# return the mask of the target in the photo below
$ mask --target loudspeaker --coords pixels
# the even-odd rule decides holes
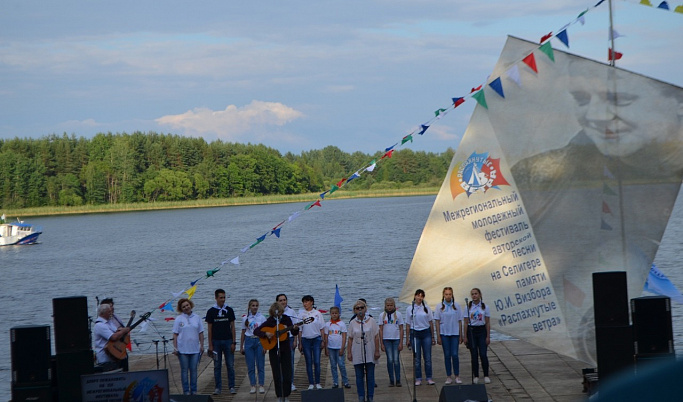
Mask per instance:
[[[453,402],[476,401],[488,402],[488,396],[484,384],[472,384],[470,385],[451,385],[443,386],[439,398],[439,402]]]
[[[59,401],[71,401],[76,402],[82,400],[81,385],[81,375],[94,374],[93,352],[89,349],[75,352],[56,354],[56,379]]]
[[[635,353],[638,355],[649,354],[655,354],[674,353],[673,334],[670,297],[662,296],[649,296],[631,299],[631,311],[634,330],[635,345]]]
[[[213,402],[213,398],[208,395],[181,395],[175,394],[170,396],[170,402]]]
[[[307,390],[301,391],[301,402],[344,402],[344,393],[343,388],[338,388],[331,389],[313,390]]]
[[[30,387],[50,384],[51,372],[50,355],[51,357],[50,330],[50,326],[19,326],[11,328],[11,351],[12,383],[13,385]]]
[[[47,385],[42,385],[40,386],[12,386],[12,402],[23,402],[27,401],[36,402],[51,402],[53,399],[51,386]]]
[[[626,272],[622,271],[616,271],[612,272],[597,272],[593,273],[593,289],[594,311],[595,327],[621,327],[629,325],[629,312],[627,282]]]
[[[601,382],[615,374],[625,375],[634,373],[634,353],[633,331],[631,326],[624,326],[620,327],[596,327],[596,341],[598,372],[599,378]]]
[[[91,349],[91,342],[87,306],[87,298],[83,295],[74,297],[54,298],[53,303],[54,330],[55,336],[55,348],[57,354],[66,353]]]

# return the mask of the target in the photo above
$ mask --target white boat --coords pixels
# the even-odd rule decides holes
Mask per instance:
[[[5,223],[4,214],[0,220],[0,246],[17,245],[27,245],[36,243],[40,234],[42,234],[42,227],[26,223],[17,219],[16,222]]]

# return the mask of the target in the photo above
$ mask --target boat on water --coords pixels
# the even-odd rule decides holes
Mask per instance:
[[[40,234],[42,234],[42,227],[20,221],[18,218],[16,222],[5,222],[5,216],[3,215],[0,219],[0,246],[19,245],[27,245],[36,243]]]

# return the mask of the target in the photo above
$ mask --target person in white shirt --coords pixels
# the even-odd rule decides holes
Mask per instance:
[[[194,304],[191,300],[182,297],[178,302],[177,307],[177,311],[181,313],[176,317],[173,327],[173,338],[174,354],[178,356],[181,368],[181,379],[184,395],[197,394],[197,368],[201,354],[204,349],[204,326],[201,318],[192,311]],[[188,381],[188,370],[189,372],[189,384]]]
[[[451,384],[454,380],[456,384],[461,384],[462,382],[459,376],[459,366],[458,347],[463,341],[460,335],[462,332],[462,322],[463,314],[460,305],[454,301],[453,294],[453,289],[450,287],[445,287],[442,292],[442,302],[436,305],[434,312],[434,318],[436,325],[437,343],[443,347],[445,365],[447,377],[445,384]],[[453,374],[453,379],[450,378]]]
[[[380,353],[379,327],[373,318],[367,314],[367,305],[363,301],[359,300],[354,305],[354,311],[356,315],[349,325],[348,332],[347,351],[348,359],[353,362],[355,371],[357,391],[359,401],[373,401],[375,382],[374,372],[375,370],[375,362],[379,359]],[[367,384],[367,399],[365,399],[366,387]]]
[[[248,304],[248,309],[247,313],[242,319],[241,352],[245,357],[249,377],[251,386],[250,394],[256,393],[256,382],[255,367],[258,371],[258,377],[259,393],[265,393],[264,385],[265,377],[265,352],[258,337],[252,332],[267,320],[259,311],[259,301],[256,299],[251,299]]]
[[[465,342],[470,350],[472,362],[473,383],[477,384],[479,381],[479,365],[478,358],[480,358],[484,375],[484,381],[486,384],[490,383],[489,372],[489,362],[487,356],[487,348],[490,343],[490,309],[483,303],[482,298],[481,290],[477,288],[473,288],[470,294],[472,298],[467,307],[468,311],[464,319],[465,323],[466,338]]]
[[[104,365],[110,363],[106,366],[116,367],[115,361],[106,351],[105,347],[109,341],[117,341],[124,338],[130,332],[130,328],[126,327],[119,327],[117,322],[113,317],[113,309],[110,304],[102,303],[98,307],[98,317],[95,322],[93,330],[95,342],[95,350],[98,365]]]
[[[325,348],[325,342],[323,341],[325,324],[322,314],[314,306],[314,298],[310,295],[305,295],[302,299],[303,307],[299,312],[299,320],[302,321],[307,318],[313,318],[312,322],[303,324],[299,334],[300,341],[299,350],[304,355],[306,363],[306,368],[309,384],[308,390],[323,388],[320,382],[321,367],[320,366],[321,348]]]
[[[421,385],[422,375],[421,359],[423,354],[425,366],[425,372],[429,386],[435,384],[432,378],[432,366],[431,355],[432,347],[436,342],[433,336],[434,332],[433,319],[432,311],[427,304],[423,302],[426,293],[421,289],[417,289],[414,295],[414,299],[410,306],[407,307],[406,314],[406,329],[407,347],[413,346],[414,350],[415,380],[415,386]]]
[[[403,349],[404,325],[403,317],[400,312],[396,310],[395,300],[392,298],[385,299],[385,309],[379,316],[379,326],[381,345],[381,350],[386,352],[387,362],[387,366],[390,382],[389,387],[397,386],[401,388],[401,370],[399,354]]]
[[[333,388],[339,387],[339,378],[338,371],[341,371],[342,383],[345,388],[350,388],[345,365],[345,349],[347,334],[347,329],[346,325],[340,318],[340,308],[336,306],[330,307],[330,321],[325,324],[324,339],[326,345],[325,354],[329,356],[331,372],[333,379]]]

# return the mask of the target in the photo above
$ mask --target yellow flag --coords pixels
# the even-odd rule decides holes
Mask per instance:
[[[197,286],[198,285],[195,285],[193,286],[184,292],[188,295],[188,299],[191,299],[195,292],[196,292]]]

